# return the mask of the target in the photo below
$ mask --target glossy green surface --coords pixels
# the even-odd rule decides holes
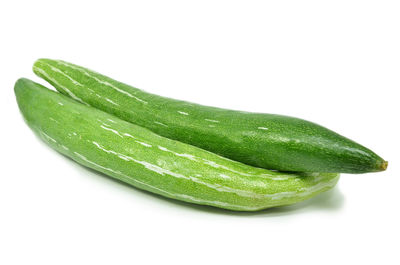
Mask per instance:
[[[274,172],[249,166],[217,155],[208,151],[154,134],[149,130],[127,122],[109,114],[77,102],[61,94],[57,93],[27,79],[19,79],[14,86],[19,107],[25,120],[32,130],[53,148],[81,164],[101,172],[139,188],[172,198],[188,202],[241,211],[251,211],[299,202],[331,188],[337,183],[340,175],[331,173],[313,173],[293,174]],[[44,167],[47,161],[43,161]]]
[[[259,167],[284,171],[361,173],[381,171],[386,169],[387,163],[372,151],[332,131],[311,122],[291,117],[276,115],[236,111],[204,106],[182,101],[157,96],[119,82],[85,68],[62,61],[46,59],[40,59],[34,65],[33,69],[36,74],[49,82],[60,92],[80,101],[117,116],[125,120],[149,129],[157,134],[202,148],[240,162]]]

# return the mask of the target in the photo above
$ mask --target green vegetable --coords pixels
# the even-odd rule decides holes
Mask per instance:
[[[33,69],[36,74],[51,83],[58,91],[75,99],[112,114],[122,119],[147,128],[160,135],[196,146],[249,165],[270,169],[285,171],[365,173],[385,170],[388,163],[370,150],[332,131],[311,122],[291,117],[268,114],[242,112],[204,106],[162,97],[145,92],[79,66],[62,61],[46,59],[40,59],[34,65]]]
[[[292,204],[312,197],[331,188],[337,183],[339,175],[331,173],[312,173],[294,174],[275,172],[249,166],[217,155],[196,147],[162,137],[146,129],[119,119],[114,116],[79,103],[61,94],[57,93],[27,79],[19,79],[15,85],[15,92],[20,110],[31,129],[53,148],[79,163],[130,184],[138,188],[183,201],[242,211],[253,211],[275,206]]]

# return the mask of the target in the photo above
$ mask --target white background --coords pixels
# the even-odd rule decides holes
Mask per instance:
[[[0,1],[0,105],[1,109],[0,238],[0,264],[282,264],[399,264],[399,205],[400,199],[399,138],[400,38],[400,5],[398,1],[151,1],[51,1]],[[343,174],[336,189],[297,205],[252,213],[237,213],[181,203],[145,193],[90,171],[61,156],[38,140],[25,124],[18,110],[13,91],[14,82],[22,76],[44,83],[31,72],[33,61],[42,57],[62,59],[91,68],[119,80],[154,93],[204,104],[243,110],[291,115],[316,122],[336,131],[372,149],[389,161],[389,169],[382,173],[357,175]]]

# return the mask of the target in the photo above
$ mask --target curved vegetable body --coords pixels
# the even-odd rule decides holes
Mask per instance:
[[[149,129],[160,135],[196,146],[249,165],[270,169],[285,171],[314,172],[331,172],[362,173],[386,170],[387,163],[372,151],[332,131],[311,122],[291,117],[268,114],[242,112],[204,106],[162,97],[145,92],[79,66],[62,61],[46,59],[40,59],[34,65],[33,69],[36,74],[49,82],[60,92],[80,101],[117,116],[122,119]]]
[[[19,79],[14,87],[19,107],[26,121],[33,131],[52,147],[61,153],[84,165],[142,189],[168,197],[188,202],[242,211],[252,211],[275,206],[291,204],[304,200],[333,187],[339,179],[339,174],[325,173],[293,174],[274,172],[259,168],[255,168],[217,155],[199,148],[160,136],[146,129],[119,119],[114,116],[79,103],[61,94],[57,93],[27,79]]]

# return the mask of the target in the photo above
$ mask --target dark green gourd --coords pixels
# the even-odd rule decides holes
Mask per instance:
[[[40,59],[34,65],[33,69],[36,74],[49,82],[60,92],[77,100],[114,115],[122,119],[149,129],[157,134],[202,148],[234,160],[258,167],[285,171],[362,173],[386,170],[387,162],[370,150],[330,130],[311,122],[296,118],[278,115],[246,112],[229,110],[195,104],[154,95],[122,83],[90,70],[64,61],[45,59]]]

